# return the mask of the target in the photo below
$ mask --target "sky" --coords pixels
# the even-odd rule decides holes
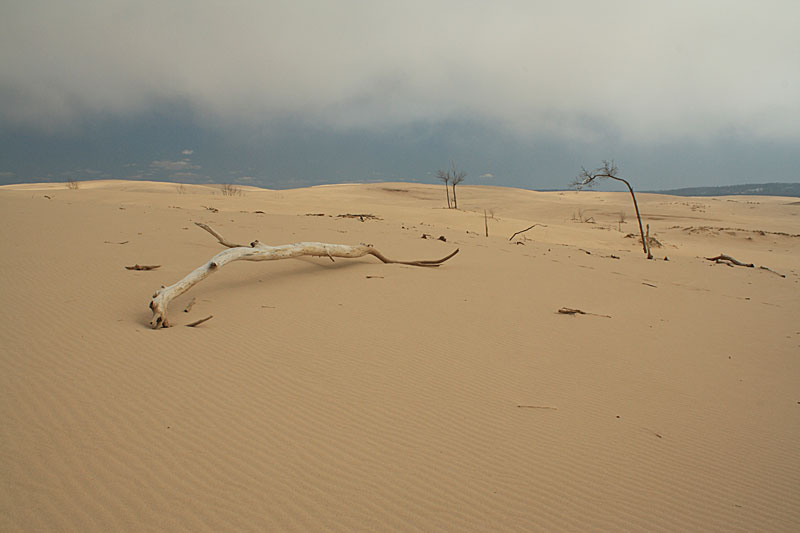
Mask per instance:
[[[800,181],[800,30],[800,3],[796,0],[695,0],[427,1],[117,0],[0,0],[0,184],[111,178],[199,183],[226,183],[281,188],[343,182],[404,181],[435,183],[435,172],[453,163],[468,174],[465,183],[541,189],[565,188],[580,171],[612,158],[637,189],[649,190],[708,185]]]

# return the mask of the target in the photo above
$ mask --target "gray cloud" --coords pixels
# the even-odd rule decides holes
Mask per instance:
[[[667,3],[613,0],[464,2],[460,1],[221,2],[207,0],[179,1],[54,2],[29,0],[3,6],[0,28],[0,123],[62,133],[96,115],[132,116],[169,101],[188,103],[202,123],[260,128],[286,120],[329,128],[380,130],[413,123],[467,119],[492,123],[518,136],[549,135],[586,142],[613,136],[629,143],[722,137],[800,140],[800,33],[796,29],[800,6],[795,0],[747,2],[677,0]]]
[[[153,169],[167,171],[181,171],[196,170],[202,168],[198,165],[196,165],[187,159],[173,161],[163,160],[152,161],[149,166]]]

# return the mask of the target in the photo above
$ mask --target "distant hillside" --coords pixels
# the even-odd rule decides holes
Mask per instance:
[[[711,196],[744,195],[779,196],[792,197],[800,197],[800,183],[764,183],[762,184],[750,184],[709,187],[697,187],[655,191],[649,191],[651,192],[681,196]]]

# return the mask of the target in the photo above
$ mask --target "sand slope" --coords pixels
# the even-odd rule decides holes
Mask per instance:
[[[626,193],[543,193],[491,187],[460,187],[460,211],[444,209],[443,187],[408,184],[342,185],[283,191],[246,189],[242,196],[222,197],[214,187],[122,182],[91,182],[74,191],[53,185],[0,186],[0,296],[0,395],[0,530],[188,530],[652,530],[797,531],[800,523],[800,205],[785,197],[685,198],[641,194],[640,206],[662,248],[647,262],[636,239],[624,237],[639,230]],[[177,327],[156,331],[147,328],[149,296],[159,285],[173,283],[223,248],[192,222],[206,222],[234,241],[280,244],[301,241],[368,243],[397,259],[438,258],[459,247],[461,253],[437,270],[382,264],[372,258],[332,261],[319,258],[228,265],[174,302],[170,313]],[[716,265],[702,258],[722,252],[776,271]],[[157,271],[137,272],[122,268],[135,263],[163,265]],[[597,315],[567,316],[555,312],[564,305]],[[215,318],[195,329],[181,325],[208,315]],[[544,223],[510,242],[509,235],[534,223]],[[495,213],[485,238],[483,209]],[[336,217],[369,212],[381,220]],[[188,315],[180,311],[194,297],[198,300]]]

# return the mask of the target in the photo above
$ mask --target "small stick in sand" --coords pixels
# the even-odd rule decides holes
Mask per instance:
[[[579,314],[584,315],[589,315],[609,318],[613,318],[611,316],[587,312],[583,311],[583,310],[571,308],[563,307],[556,312],[562,314],[575,315]]]
[[[154,270],[160,268],[161,265],[142,265],[136,264],[132,266],[125,266],[125,268],[129,270],[144,271]]]
[[[196,297],[193,297],[191,301],[189,302],[184,310],[185,313],[189,313],[193,306],[196,302]]]
[[[191,323],[185,325],[188,327],[195,327],[213,318],[213,315],[209,315],[209,316]]]
[[[558,410],[558,408],[553,406],[549,406],[529,405],[517,405],[518,408],[522,408],[541,409],[554,410]]]

